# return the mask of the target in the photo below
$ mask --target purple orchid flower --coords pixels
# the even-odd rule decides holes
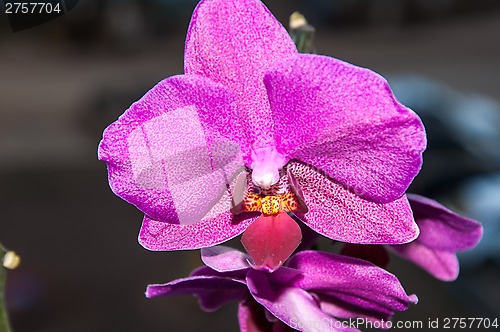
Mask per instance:
[[[282,266],[272,273],[251,268],[249,256],[231,248],[219,246],[202,250],[202,259],[206,266],[197,269],[187,278],[175,280],[166,284],[148,285],[146,293],[147,298],[166,296],[194,295],[198,297],[201,308],[207,311],[212,311],[231,301],[239,301],[239,310],[238,315],[241,331],[284,331],[292,328],[304,331],[357,331],[335,318],[360,318],[373,322],[387,322],[395,312],[406,310],[411,303],[416,303],[418,298],[414,295],[408,296],[395,276],[369,262],[340,255],[315,251],[303,251],[292,256],[286,266]]]
[[[456,253],[462,251],[471,250],[480,242],[483,232],[481,224],[476,221],[460,216],[433,200],[419,195],[407,194],[416,221],[420,229],[420,234],[417,239],[407,244],[386,246],[388,250],[419,266],[436,278],[445,281],[453,281],[459,276],[459,264]],[[383,268],[388,262],[387,252],[381,246],[367,247],[362,245],[346,244],[342,250],[342,254],[367,260]]]
[[[115,194],[138,207],[145,215],[138,241],[149,250],[194,249],[216,245],[245,232],[242,241],[257,265],[275,268],[284,262],[300,243],[300,229],[288,213],[294,213],[308,226],[322,235],[344,242],[397,244],[409,242],[418,236],[418,228],[413,219],[408,201],[403,194],[420,169],[426,141],[423,125],[417,115],[396,100],[385,80],[374,72],[326,56],[299,54],[286,31],[259,0],[202,0],[194,11],[187,35],[185,53],[185,74],[167,78],[154,87],[105,130],[98,152],[99,159],[107,162],[110,185]]]

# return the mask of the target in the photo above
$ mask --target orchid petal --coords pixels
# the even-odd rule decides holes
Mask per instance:
[[[251,217],[247,214],[234,215],[229,212],[224,212],[213,217],[205,218],[201,221],[195,224],[187,225],[181,225],[158,221],[152,219],[147,216],[144,217],[139,236],[139,243],[147,249],[155,251],[172,250],[198,249],[217,245],[237,236],[240,234],[255,220],[256,216]],[[230,198],[227,197],[226,203],[229,204]]]
[[[266,268],[273,271],[284,263],[295,250],[301,242],[301,230],[297,223],[286,213],[281,213],[277,215],[262,215],[255,220],[243,233],[241,241],[246,250],[252,258],[256,268]]]
[[[481,239],[483,231],[481,224],[474,220],[463,217],[451,211],[437,202],[425,197],[413,194],[407,194],[415,219],[421,231],[420,235],[417,240],[420,243],[435,250],[458,251],[470,250],[478,244]]]
[[[165,250],[173,250],[196,249],[217,245],[237,236],[243,232],[257,217],[259,213],[244,213],[236,215],[229,212],[233,204],[233,199],[230,193],[234,191],[234,187],[238,177],[231,182],[228,190],[211,209],[199,222],[192,224],[176,224],[155,220],[145,215],[139,235],[139,243],[147,249],[156,251]]]
[[[233,94],[226,88],[205,78],[192,75],[181,75],[168,78],[157,85],[136,102],[115,122],[106,129],[99,147],[99,159],[108,163],[109,182],[112,189],[118,196],[135,205],[152,219],[164,222],[183,225],[198,223],[224,195],[228,195],[227,187],[239,173],[244,172],[241,147],[248,149],[241,127],[235,117],[236,106]],[[221,113],[214,118],[211,113],[214,109]]]
[[[146,292],[146,297],[150,298],[157,297],[167,297],[193,295],[198,297],[201,308],[206,311],[212,311],[216,310],[225,304],[231,301],[243,301],[248,295],[248,291],[243,281],[227,278],[211,276],[191,276],[191,277],[180,279],[164,284],[148,285]]]
[[[216,247],[203,248],[201,249],[202,260],[206,265],[216,271],[220,272],[224,272],[248,269],[250,266],[249,262],[251,257],[240,251],[230,247],[222,246],[214,246]]]
[[[307,332],[328,331],[359,331],[356,329],[338,329],[334,328],[336,320],[322,311],[319,306],[314,297],[302,289],[277,285],[271,282],[269,273],[256,270],[249,270],[247,277],[247,284],[251,294],[257,302],[264,306],[268,310],[276,317],[289,326],[296,329]]]
[[[423,151],[426,145],[426,139],[422,122],[415,113],[398,102],[393,95],[386,81],[376,73],[326,56],[300,54],[281,61],[267,71],[264,81],[267,89],[274,119],[276,125],[275,132],[278,150],[289,159],[296,159],[315,166],[340,183],[351,189],[363,198],[381,203],[391,202],[402,195],[421,168]]]
[[[305,202],[309,211],[303,214],[296,212],[297,216],[308,226],[317,232],[332,239],[345,242],[365,244],[398,244],[410,242],[418,236],[419,230],[415,222],[407,198],[403,196],[390,203],[382,204],[365,200],[323,175],[319,171],[308,165],[296,162],[290,162],[287,167],[293,173],[303,192]]]
[[[389,249],[405,259],[410,261],[419,266],[437,279],[444,281],[453,281],[459,276],[459,263],[455,252],[439,250],[433,249],[421,243],[418,240],[408,244],[395,246],[388,246]]]
[[[288,263],[289,268],[300,270],[304,277],[294,280],[294,287],[317,293],[321,297],[335,299],[340,303],[346,303],[345,309],[351,306],[359,312],[365,312],[371,314],[378,313],[379,318],[383,318],[396,312],[406,310],[410,303],[417,303],[415,295],[408,296],[397,278],[388,272],[368,262],[345,256],[314,251],[304,251],[293,256]]]
[[[294,55],[297,51],[293,42],[284,28],[259,0],[213,0],[209,1],[201,1],[195,10],[188,31],[185,50],[185,73],[190,74],[197,74],[223,84],[235,92],[239,108],[239,118],[244,120],[250,143],[256,148],[274,145],[272,134],[273,130],[273,123],[270,113],[270,107],[263,81],[265,70],[273,65],[280,59]],[[250,166],[250,154],[245,154],[246,165]],[[214,109],[213,116],[218,117],[218,112]]]

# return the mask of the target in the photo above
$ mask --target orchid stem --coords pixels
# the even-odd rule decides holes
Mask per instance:
[[[2,264],[0,267],[0,331],[5,332],[10,332],[11,330],[5,300],[5,285],[7,273],[7,268]],[[0,243],[0,259],[3,263],[5,256],[8,252]]]
[[[315,29],[312,25],[308,24],[308,23],[304,16],[298,12],[294,12],[290,17],[289,29],[289,33],[296,46],[299,53],[315,53],[314,41]]]

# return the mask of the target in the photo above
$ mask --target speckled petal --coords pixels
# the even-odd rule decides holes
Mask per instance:
[[[212,311],[216,310],[225,304],[231,301],[242,301],[248,297],[248,290],[244,282],[235,279],[212,276],[191,276],[191,277],[180,279],[164,284],[148,285],[146,292],[146,297],[150,298],[157,297],[167,297],[193,295],[198,297],[201,308],[206,311]]]
[[[290,162],[287,167],[293,174],[303,191],[304,199],[309,211],[305,214],[297,212],[297,216],[308,226],[317,232],[332,239],[344,242],[367,244],[398,244],[407,243],[415,239],[419,235],[419,230],[415,222],[407,198],[403,196],[390,203],[383,204],[365,200],[353,193],[334,181],[328,178],[312,167],[308,165],[296,162]]]
[[[408,296],[397,278],[388,272],[366,261],[345,256],[322,252],[312,251],[305,251],[292,256],[287,267],[302,271],[303,278],[294,279],[293,286],[316,293],[325,301],[329,298],[336,301],[329,301],[333,305],[341,306],[346,313],[350,311],[352,315],[347,317],[356,317],[356,313],[364,313],[364,317],[374,317],[376,313],[380,319],[391,315],[398,311],[406,310],[411,303],[416,303],[417,299],[415,295]]]
[[[415,219],[421,231],[417,241],[422,244],[430,248],[437,250],[459,251],[470,250],[478,244],[482,237],[483,229],[479,222],[458,215],[435,201],[425,197],[413,194],[408,194],[407,196],[414,214]]]
[[[251,143],[255,148],[274,145],[272,130],[273,125],[266,91],[263,83],[264,71],[281,59],[296,54],[297,50],[285,29],[259,0],[206,0],[200,2],[194,12],[188,32],[185,51],[185,73],[201,75],[223,84],[234,91],[239,105],[239,115],[246,125],[246,130]],[[250,166],[250,155],[246,155],[247,166]]]
[[[235,115],[236,104],[232,92],[223,86],[205,78],[192,75],[181,75],[171,77],[161,82],[135,103],[115,122],[106,129],[98,150],[99,158],[108,164],[109,182],[111,187],[116,194],[137,207],[152,219],[171,224],[176,224],[178,228],[184,225],[194,225],[201,220],[216,219],[218,215],[229,211],[231,193],[228,187],[240,172],[244,172],[241,148],[248,149],[245,137]],[[218,117],[213,117],[213,112],[220,112]],[[212,238],[211,243],[219,242]]]
[[[290,159],[295,158],[301,161],[315,166],[363,198],[382,203],[393,201],[402,195],[421,168],[423,151],[426,145],[426,137],[422,123],[415,113],[398,102],[393,95],[385,79],[370,70],[362,68],[325,56],[301,54],[281,61],[267,72],[264,80],[268,92],[274,120],[276,125],[275,132],[278,150]]]
[[[147,249],[155,251],[197,249],[217,245],[226,241],[240,234],[255,220],[256,216],[250,216],[247,214],[234,215],[229,212],[228,211],[211,218],[205,218],[195,224],[185,225],[173,224],[166,222],[157,221],[145,216],[141,228],[139,235],[139,243]]]
[[[135,205],[152,219],[174,224],[188,225],[198,223],[228,191],[227,186],[240,173],[244,171],[241,148],[249,148],[235,114],[236,104],[232,92],[223,86],[205,78],[192,75],[181,75],[168,78],[157,85],[136,102],[115,122],[106,129],[98,151],[99,159],[107,162],[110,185],[115,194]],[[214,117],[212,112],[218,112],[218,116]]]
[[[201,251],[202,261],[209,267],[219,272],[226,272],[233,271],[242,270],[250,268],[250,256],[240,251],[230,247],[222,246],[213,246],[215,247],[203,248]]]
[[[249,270],[247,277],[247,284],[251,294],[257,302],[263,306],[276,317],[289,326],[298,330],[307,332],[332,331],[359,331],[356,329],[338,329],[334,328],[336,320],[321,310],[315,298],[303,289],[277,285],[276,283],[272,283],[268,273],[256,270]]]
[[[389,249],[405,259],[419,266],[437,279],[444,281],[453,281],[459,276],[459,263],[455,252],[432,249],[424,245],[417,240],[409,244],[396,246],[388,246]]]
[[[226,241],[240,234],[258,217],[259,213],[244,213],[236,215],[228,212],[233,205],[233,198],[231,194],[237,181],[236,177],[231,183],[228,190],[202,219],[198,223],[190,224],[173,224],[168,222],[158,221],[150,218],[146,215],[143,221],[139,235],[139,243],[147,249],[156,251],[167,250],[174,250],[197,249],[217,245]]]

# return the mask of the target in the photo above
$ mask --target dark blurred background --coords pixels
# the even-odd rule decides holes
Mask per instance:
[[[13,328],[17,331],[237,331],[236,306],[228,306],[213,314],[202,313],[194,298],[146,300],[143,295],[147,284],[165,282],[181,277],[200,264],[199,252],[149,253],[136,242],[142,213],[112,194],[108,186],[105,165],[97,161],[96,150],[103,129],[160,80],[183,71],[183,52],[185,32],[196,0],[103,1],[81,0],[70,12],[47,23],[13,34],[6,15],[0,12],[0,242],[22,256],[21,267],[9,273],[7,293]],[[421,303],[396,316],[394,320],[423,320],[439,317],[500,317],[500,244],[500,87],[500,6],[497,0],[301,0],[264,1],[280,21],[287,25],[289,15],[296,10],[301,11],[317,29],[316,45],[318,53],[329,55],[375,70],[388,78],[398,98],[419,113],[427,127],[429,140],[423,171],[415,181],[411,191],[432,197],[465,215],[479,219],[485,226],[485,238],[477,249],[462,256],[462,274],[455,283],[439,282],[417,268],[397,258],[393,259],[389,269],[399,276],[408,293],[417,293]]]

